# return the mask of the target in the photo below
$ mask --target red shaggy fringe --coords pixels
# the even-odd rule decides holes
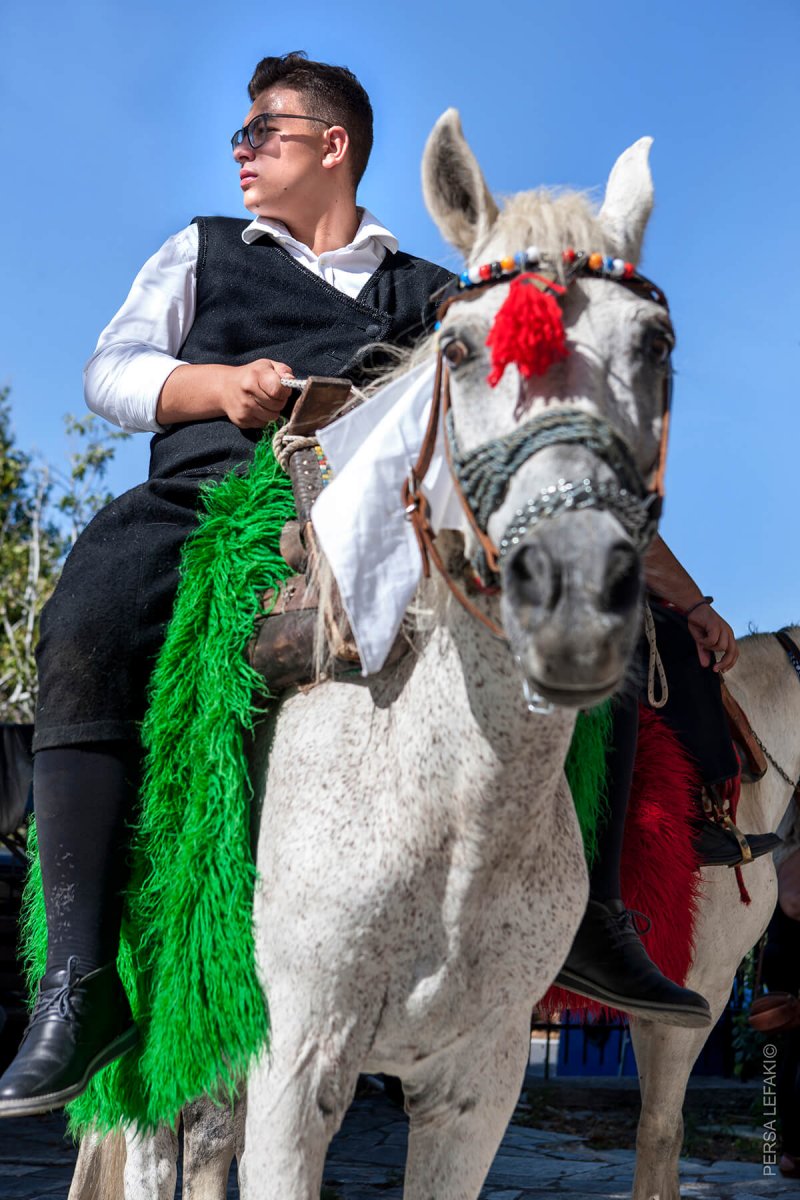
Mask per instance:
[[[695,809],[694,795],[700,786],[699,772],[666,724],[653,710],[640,705],[640,731],[621,862],[621,892],[626,907],[643,913],[653,923],[642,941],[651,959],[667,977],[683,985],[692,961],[694,950],[694,927],[700,889],[698,857],[691,836],[691,822]],[[573,1013],[616,1015],[613,1010],[557,987],[552,986],[538,1006],[549,1014],[568,1007]]]

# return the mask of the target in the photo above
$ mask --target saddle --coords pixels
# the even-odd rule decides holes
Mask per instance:
[[[277,460],[290,477],[298,517],[284,525],[280,540],[280,553],[295,572],[276,589],[270,589],[261,596],[261,612],[256,631],[247,648],[248,661],[266,680],[275,694],[291,687],[309,687],[318,681],[314,663],[314,644],[320,605],[319,575],[320,557],[310,517],[312,505],[330,481],[330,470],[315,433],[362,402],[352,396],[352,383],[344,378],[308,377],[287,423],[279,430],[274,442]],[[329,654],[325,677],[360,674],[360,655],[334,579],[330,581],[331,603],[325,612],[325,632]],[[396,662],[409,649],[407,640],[399,634],[387,659],[387,665]]]

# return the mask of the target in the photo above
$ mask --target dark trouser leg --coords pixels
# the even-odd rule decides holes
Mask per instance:
[[[701,777],[707,788],[714,789],[737,776],[738,762],[732,743],[722,701],[720,676],[710,666],[702,667],[698,659],[697,648],[684,616],[655,602],[651,602],[658,646],[665,667],[669,689],[669,698],[658,714],[673,731],[681,744],[698,765]],[[701,866],[732,866],[743,862],[742,847],[734,833],[704,818],[701,795],[698,794],[696,846]],[[746,841],[753,859],[772,852],[781,842],[775,834],[746,834]]]
[[[0,1116],[29,1115],[59,1107],[82,1093],[94,1073],[132,1047],[138,1037],[116,968],[122,892],[128,882],[127,825],[134,808],[137,782],[136,747],[149,679],[173,605],[181,546],[196,525],[197,496],[206,475],[151,481],[109,504],[86,528],[67,559],[56,592],[44,610],[38,651],[39,695],[34,734],[34,805],[39,825],[49,945],[48,965],[21,1049],[0,1081]]]
[[[47,970],[65,968],[71,955],[77,957],[79,974],[85,974],[116,959],[122,911],[122,894],[127,880],[126,857],[129,824],[135,808],[139,767],[138,745],[120,740],[40,750],[34,758],[34,801],[48,930]]]
[[[590,897],[594,900],[603,901],[620,898],[620,868],[626,816],[635,760],[639,722],[638,699],[634,696],[614,698],[612,712],[612,731],[607,766],[608,815],[597,834],[597,854],[590,872]]]
[[[612,734],[607,767],[609,813],[607,822],[598,832],[598,853],[590,874],[590,897],[584,917],[566,961],[555,982],[560,986],[611,1007],[652,1020],[688,1027],[706,1027],[710,1022],[710,1009],[704,998],[694,991],[680,987],[661,973],[646,953],[632,918],[620,898],[620,867],[625,821],[632,780],[639,724],[638,696],[616,697],[612,710]]]

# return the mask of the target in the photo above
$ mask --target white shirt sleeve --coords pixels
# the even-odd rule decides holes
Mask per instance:
[[[170,237],[145,264],[135,279],[125,302],[100,335],[95,351],[84,368],[84,393],[87,406],[98,415],[129,432],[159,432],[163,428],[156,420],[157,402],[165,380],[181,362],[176,357],[194,321],[196,302],[196,268],[198,245],[198,226],[191,225]]]

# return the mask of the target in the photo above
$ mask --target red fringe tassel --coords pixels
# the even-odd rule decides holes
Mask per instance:
[[[623,847],[621,874],[621,894],[627,908],[643,913],[652,922],[650,931],[643,936],[643,943],[652,960],[667,977],[683,985],[694,954],[693,934],[699,896],[698,860],[692,839],[691,825],[695,810],[694,795],[701,784],[697,770],[669,728],[653,710],[640,705],[640,732]],[[551,1014],[563,1008],[595,1015],[610,1014],[612,1010],[555,986],[549,990],[538,1006]]]

